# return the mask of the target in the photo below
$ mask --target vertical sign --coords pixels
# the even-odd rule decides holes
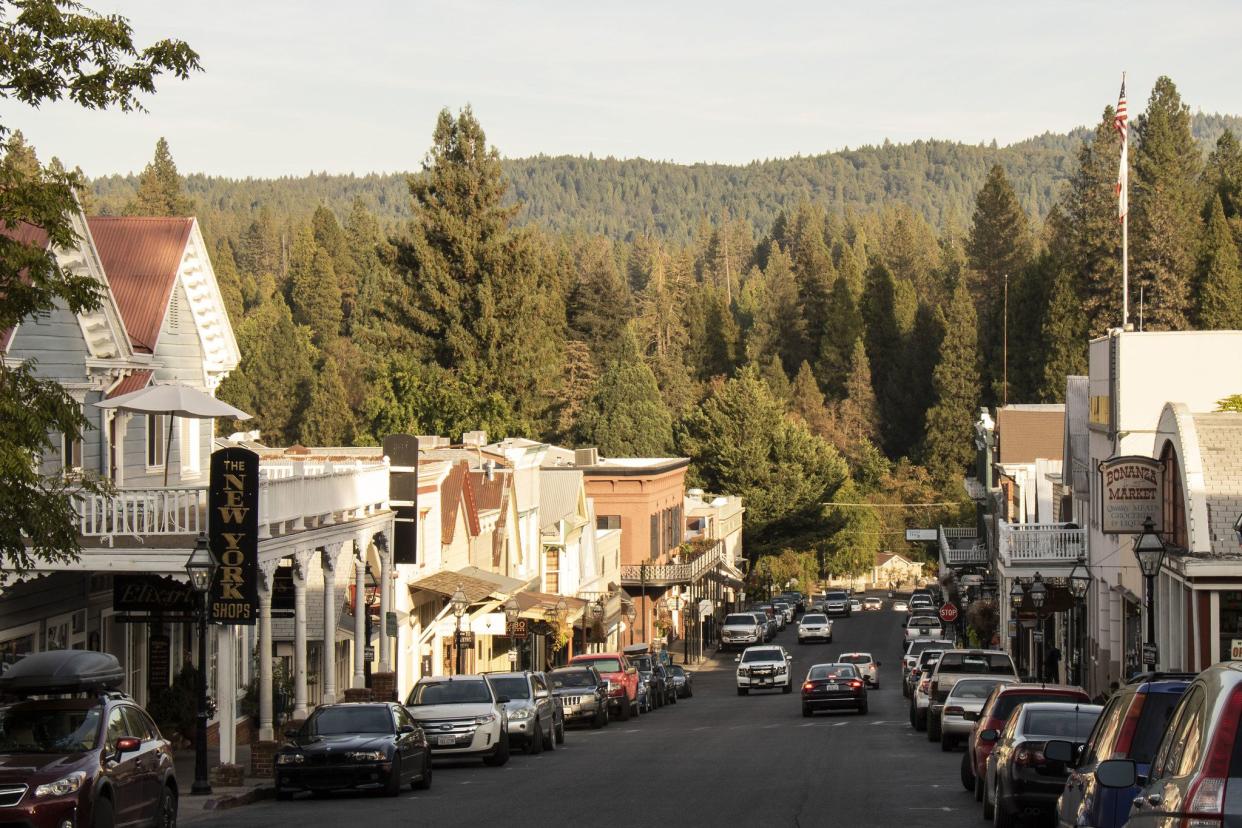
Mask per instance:
[[[398,564],[418,564],[418,550],[417,546],[419,441],[417,437],[403,434],[393,434],[383,440],[383,453],[389,460],[389,484],[390,488],[389,503],[395,514],[395,533],[391,546],[394,562]]]
[[[218,564],[210,595],[210,617],[212,622],[229,625],[252,625],[256,623],[258,612],[258,515],[259,456],[248,449],[233,447],[212,452],[208,501],[210,550]]]
[[[148,680],[147,685],[150,690],[161,690],[169,687],[171,676],[171,642],[169,636],[161,634],[149,635],[148,642]]]

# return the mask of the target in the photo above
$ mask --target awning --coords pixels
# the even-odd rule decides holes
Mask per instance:
[[[577,598],[528,590],[515,593],[521,617],[541,620],[556,612],[557,602],[564,601],[567,608],[567,620],[571,622],[580,620],[587,601]]]
[[[742,572],[727,562],[723,561],[719,564],[719,571],[729,580],[742,585],[745,581],[745,577]]]
[[[412,599],[416,605],[435,597],[449,597],[460,587],[469,603],[474,604],[493,595],[502,599],[519,592],[526,584],[522,581],[486,571],[476,567],[470,566],[455,571],[446,570],[432,574],[408,585]]]

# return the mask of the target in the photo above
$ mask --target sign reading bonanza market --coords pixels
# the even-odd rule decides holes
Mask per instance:
[[[1105,534],[1141,534],[1144,530],[1144,521],[1150,519],[1156,532],[1163,531],[1163,469],[1160,461],[1142,456],[1112,457],[1099,463],[1101,479],[1101,528]]]
[[[220,449],[212,454],[208,504],[210,549],[218,565],[210,594],[209,614],[212,622],[227,625],[254,625],[258,615],[258,517],[259,457],[255,452],[239,447]]]

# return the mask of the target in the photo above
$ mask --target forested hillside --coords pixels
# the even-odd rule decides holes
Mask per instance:
[[[1120,322],[1120,234],[1115,193],[1120,143],[1110,107],[1093,129],[997,149],[930,142],[731,167],[545,158],[503,162],[469,108],[440,114],[421,170],[410,177],[334,177],[238,182],[179,175],[166,142],[139,178],[99,180],[90,207],[138,215],[199,214],[241,348],[242,364],[221,386],[219,396],[249,411],[268,444],[373,443],[394,432],[452,436],[476,429],[598,447],[604,456],[683,454],[692,458],[692,483],[745,497],[747,545],[760,573],[862,572],[880,549],[904,548],[903,528],[969,518],[960,478],[973,457],[972,425],[981,404],[1060,401],[1068,374],[1085,373],[1087,340]],[[1131,103],[1131,291],[1143,290],[1150,329],[1242,328],[1242,148],[1231,130],[1237,119],[1192,117],[1171,79],[1161,78],[1146,104]]]

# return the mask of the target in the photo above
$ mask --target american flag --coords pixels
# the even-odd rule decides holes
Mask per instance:
[[[1119,170],[1116,188],[1118,199],[1118,214],[1119,220],[1124,220],[1128,210],[1128,168],[1127,157],[1128,127],[1127,123],[1128,119],[1124,73],[1119,98],[1113,123],[1120,136],[1120,153]]]

